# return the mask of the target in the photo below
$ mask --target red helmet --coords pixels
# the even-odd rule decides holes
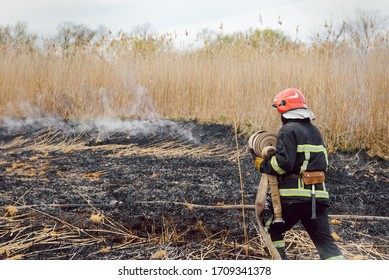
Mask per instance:
[[[300,108],[308,108],[306,104],[305,103],[305,99],[304,95],[300,92],[300,90],[293,88],[288,88],[278,93],[273,102],[273,107],[277,108],[278,112],[280,113],[284,113],[290,110]]]

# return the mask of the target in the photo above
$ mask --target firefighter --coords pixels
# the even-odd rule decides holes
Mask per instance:
[[[311,122],[315,117],[313,113],[306,105],[304,96],[298,89],[288,88],[279,93],[273,101],[273,105],[281,115],[282,125],[278,133],[276,147],[276,154],[267,159],[256,158],[255,163],[260,172],[277,176],[279,183],[279,191],[281,199],[282,211],[284,222],[271,223],[268,229],[270,236],[282,259],[286,259],[284,234],[300,221],[308,233],[318,251],[321,259],[331,260],[336,259],[345,259],[332,238],[327,211],[330,203],[328,192],[326,188],[324,178],[328,165],[328,159],[327,154],[320,131]],[[309,179],[314,181],[304,180],[304,176]]]

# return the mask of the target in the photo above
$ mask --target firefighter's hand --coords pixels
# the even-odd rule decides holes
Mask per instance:
[[[260,166],[264,159],[260,157],[256,157],[254,161],[255,165],[256,166],[258,170],[260,170]]]
[[[258,170],[260,170],[260,166],[263,160],[263,158],[258,156],[251,147],[249,150],[249,151]]]

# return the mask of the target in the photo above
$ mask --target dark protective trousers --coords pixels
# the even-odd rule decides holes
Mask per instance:
[[[343,256],[335,243],[331,234],[327,211],[328,205],[317,203],[316,214],[317,212],[317,219],[313,220],[311,218],[311,202],[301,202],[303,203],[282,204],[282,212],[285,223],[272,223],[270,226],[269,231],[272,241],[275,242],[283,241],[284,239],[285,232],[289,230],[300,220],[316,247],[321,259],[343,259]]]

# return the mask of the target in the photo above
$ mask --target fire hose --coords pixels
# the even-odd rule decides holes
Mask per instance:
[[[274,259],[281,259],[281,258],[270,237],[264,228],[262,217],[266,204],[266,199],[269,186],[270,184],[271,199],[274,211],[274,223],[283,222],[282,214],[282,210],[278,186],[277,176],[268,174],[262,174],[257,193],[255,204],[255,212],[260,231],[268,248]],[[275,146],[276,146],[277,136],[271,132],[259,131],[251,136],[249,139],[249,146],[254,152],[256,156],[266,159],[274,155],[276,151]]]

